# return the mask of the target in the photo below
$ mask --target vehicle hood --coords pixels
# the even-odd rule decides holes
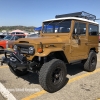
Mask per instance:
[[[19,39],[14,43],[29,43],[40,44],[40,42],[45,43],[61,43],[65,41],[65,40],[59,37],[38,37],[34,38],[23,38]]]

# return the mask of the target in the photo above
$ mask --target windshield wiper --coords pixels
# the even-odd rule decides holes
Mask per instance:
[[[61,21],[54,25],[57,25],[65,20],[65,19]]]
[[[48,25],[47,23],[47,26],[53,22],[55,21],[51,21]]]
[[[52,21],[46,25],[46,27],[49,25],[53,22],[55,21]],[[45,23],[43,24],[45,25]],[[44,27],[44,26],[43,25],[43,27]],[[46,30],[47,32],[47,29]]]

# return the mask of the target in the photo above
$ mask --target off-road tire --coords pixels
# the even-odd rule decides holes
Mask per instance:
[[[27,69],[22,70],[24,71],[17,70],[19,69],[14,70],[14,69],[10,64],[8,65],[10,70],[14,75],[19,76],[23,76],[27,74],[28,74],[28,73]]]
[[[59,90],[64,86],[66,81],[66,77],[67,71],[66,66],[64,62],[58,59],[54,59],[46,63],[44,63],[40,70],[39,77],[39,82],[43,89],[51,93],[55,92]],[[56,73],[57,69],[60,74],[55,74],[57,73],[57,71]],[[58,75],[59,78],[56,78],[57,75]]]
[[[88,58],[84,63],[84,70],[89,71],[87,72],[91,72],[95,70],[96,68],[97,61],[97,57],[96,53],[92,50],[93,51],[90,51]]]

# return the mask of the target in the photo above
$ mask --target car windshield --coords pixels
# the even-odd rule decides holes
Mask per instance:
[[[4,40],[11,40],[13,36],[11,35],[6,35],[8,36],[4,37]]]
[[[38,37],[38,34],[31,34],[29,35],[27,36],[29,37]]]
[[[43,33],[69,33],[70,31],[71,24],[71,20],[59,20],[55,21],[51,21],[42,23],[44,24],[42,32],[43,30]]]

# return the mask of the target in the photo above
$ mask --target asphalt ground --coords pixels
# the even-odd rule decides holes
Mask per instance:
[[[0,95],[0,100],[6,100],[1,94]]]
[[[90,73],[83,70],[83,65],[81,64],[77,64],[69,66],[67,66],[68,73],[66,77],[66,85],[60,90],[54,93],[48,93],[42,89],[40,85],[39,84],[38,75],[34,73],[30,73],[27,75],[21,77],[17,77],[11,73],[8,66],[6,65],[0,66],[0,82],[7,90],[8,91],[15,97],[15,100],[99,100],[100,98],[100,53],[96,56],[98,57],[97,67],[95,71]],[[0,92],[0,100],[7,100],[4,95]],[[100,47],[99,46],[99,50],[100,52]],[[12,100],[14,100],[13,98]]]

